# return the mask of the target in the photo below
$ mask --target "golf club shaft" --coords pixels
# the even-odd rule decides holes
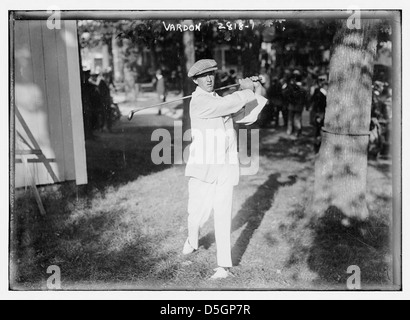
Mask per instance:
[[[155,107],[158,107],[167,104],[193,97],[190,95],[188,96],[187,96],[176,99],[169,101],[164,102],[148,106],[137,109],[131,110],[129,113],[128,118],[129,122],[133,117],[135,113],[143,110]],[[217,91],[230,88],[232,87],[239,86],[239,83],[235,84],[233,84],[221,87],[217,89],[214,90]],[[258,78],[261,79],[261,77]]]
[[[167,104],[193,97],[190,95],[188,96],[187,96],[176,99],[169,101],[164,102],[152,105],[137,109],[131,110],[128,116],[128,120],[130,120],[132,119],[134,114],[137,112],[147,109],[155,107],[158,107]],[[232,87],[239,86],[239,84],[234,84],[226,86],[216,89],[216,91],[219,90],[227,89]]]

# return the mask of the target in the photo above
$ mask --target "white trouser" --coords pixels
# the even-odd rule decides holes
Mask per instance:
[[[188,206],[188,235],[191,246],[197,249],[198,245],[199,230],[209,218],[212,211],[214,212],[214,223],[217,254],[217,262],[219,267],[232,267],[230,234],[231,232],[232,206],[233,185],[226,181],[222,182],[207,183],[191,177],[189,181],[188,189],[189,193]]]

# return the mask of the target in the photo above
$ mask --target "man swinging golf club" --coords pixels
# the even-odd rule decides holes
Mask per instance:
[[[257,81],[258,77],[246,78],[239,81],[240,91],[222,97],[215,93],[214,88],[217,65],[216,61],[211,59],[203,59],[196,62],[189,70],[188,77],[192,78],[197,87],[193,93],[190,103],[191,132],[192,142],[190,146],[189,155],[184,175],[190,177],[188,187],[188,237],[183,247],[183,254],[189,254],[198,249],[198,241],[200,229],[214,211],[214,223],[218,265],[211,279],[225,278],[232,274],[228,270],[232,265],[230,236],[231,230],[232,203],[233,187],[239,183],[239,165],[237,149],[237,139],[233,124],[233,115],[239,112],[249,103],[255,101],[256,97],[254,92],[256,87],[260,85]],[[217,143],[215,147],[214,144],[221,132],[223,144],[221,149]],[[266,103],[266,99],[258,97],[259,101]]]

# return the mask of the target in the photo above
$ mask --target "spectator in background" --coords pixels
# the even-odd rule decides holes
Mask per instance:
[[[161,69],[157,69],[155,76],[155,77],[153,80],[155,88],[158,98],[159,102],[165,102],[166,100],[166,96],[167,92],[165,83],[165,79],[162,73],[162,71]],[[160,106],[158,109],[158,115],[161,115],[162,111]]]
[[[179,75],[179,71],[175,70],[172,70],[170,75],[169,88],[170,90],[174,90],[178,92],[175,93],[179,94],[180,93],[182,89],[181,76]]]
[[[272,117],[274,121],[275,127],[280,127],[280,114],[282,117],[284,126],[288,125],[287,124],[287,108],[283,98],[282,92],[282,88],[283,84],[278,77],[273,77],[271,84],[267,91],[267,95],[273,113]]]
[[[285,68],[282,73],[282,77],[279,80],[280,87],[282,99],[282,111],[284,122],[284,124],[287,128],[288,122],[288,102],[286,96],[286,92],[291,80],[292,74],[291,70],[289,68]]]
[[[324,120],[326,108],[327,100],[328,81],[319,81],[318,86],[315,90],[311,98],[310,104],[311,106],[311,115],[313,115],[313,123],[315,131],[314,130],[315,140],[314,147],[316,152],[318,152],[320,147],[321,141],[321,129],[324,125]]]
[[[306,89],[311,100],[312,96],[313,97],[315,90],[319,87],[318,84],[318,75],[315,69],[308,66],[307,70],[306,85]],[[311,110],[310,105],[308,105],[307,111],[309,111],[310,109],[309,116],[309,121],[310,125],[314,125],[314,114]]]
[[[97,88],[100,97],[100,101],[99,116],[98,114],[99,119],[99,123],[98,128],[102,131],[106,131],[111,132],[112,127],[111,110],[112,98],[110,93],[110,89],[104,78],[102,74],[99,70],[95,70],[97,71],[93,75],[92,73],[91,81]]]
[[[94,137],[92,132],[98,128],[99,116],[101,112],[101,108],[102,104],[100,96],[98,90],[97,86],[89,79],[91,75],[90,70],[83,70],[81,73],[81,91],[83,110],[83,119],[84,123],[85,139],[91,139]]]
[[[261,127],[265,127],[269,125],[272,119],[273,114],[269,99],[267,105],[262,111],[264,111],[260,113],[258,117],[258,122],[260,126]],[[266,76],[262,75],[259,75],[259,81],[260,85],[256,88],[254,92],[259,95],[265,98],[268,98],[267,93],[266,85],[267,81]]]
[[[113,71],[111,67],[109,67],[105,69],[103,73],[103,76],[107,84],[111,89],[111,86],[113,90],[116,91],[116,87],[115,87]]]
[[[381,152],[381,156],[385,157],[389,157],[390,155],[390,138],[392,127],[392,88],[390,87],[386,87],[384,91],[383,89],[382,95],[384,104],[383,107],[383,112],[382,112],[385,123],[383,135],[383,143]]]
[[[294,70],[289,83],[284,90],[284,96],[288,106],[288,115],[287,130],[287,134],[296,138],[300,136],[302,131],[302,124],[301,119],[303,110],[308,102],[308,94],[302,84],[302,76],[300,70]]]
[[[371,113],[371,131],[376,128],[378,132],[376,136],[377,150],[377,155],[384,157],[388,157],[389,155],[391,124],[392,120],[392,104],[391,93],[392,91],[388,83],[384,83],[380,81],[375,81],[373,85],[373,99]]]
[[[102,75],[99,78],[98,89],[101,97],[103,108],[102,106],[103,112],[103,117],[102,130],[105,131],[111,132],[112,128],[112,118],[111,111],[112,99],[109,86]]]
[[[328,84],[327,79],[327,75],[319,75],[316,85],[312,88],[313,90],[310,100],[310,105],[305,109],[310,110],[310,120],[312,125],[315,125],[315,120],[317,116],[324,117],[324,114],[326,106],[326,99]]]

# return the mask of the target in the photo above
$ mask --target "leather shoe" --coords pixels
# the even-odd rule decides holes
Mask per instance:
[[[189,242],[189,238],[187,238],[187,240],[185,242],[182,253],[185,255],[189,254],[195,251],[195,248],[192,247]]]
[[[214,275],[210,278],[213,279],[218,279],[227,278],[229,276],[233,276],[233,274],[226,269],[222,267],[219,267],[214,269],[214,271],[216,271]]]

